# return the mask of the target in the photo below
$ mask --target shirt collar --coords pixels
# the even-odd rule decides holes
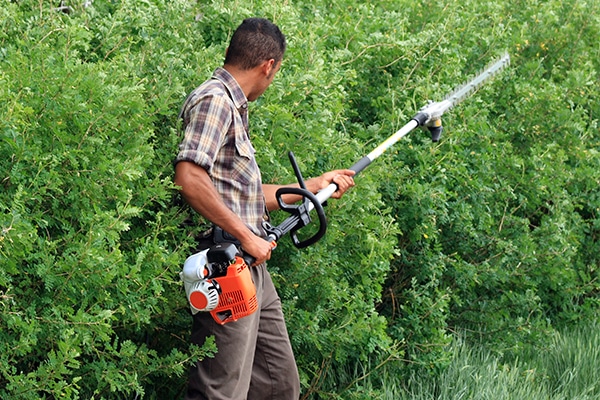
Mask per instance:
[[[235,79],[225,68],[219,67],[214,72],[212,77],[220,81],[227,89],[237,109],[244,109],[244,110],[248,108],[248,101],[244,93],[238,83]]]

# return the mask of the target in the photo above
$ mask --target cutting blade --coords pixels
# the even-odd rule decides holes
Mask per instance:
[[[510,64],[510,57],[508,53],[505,53],[500,59],[494,62],[487,67],[478,75],[470,81],[463,85],[457,88],[449,95],[445,98],[454,106],[458,104],[489,79],[495,75],[501,70]]]

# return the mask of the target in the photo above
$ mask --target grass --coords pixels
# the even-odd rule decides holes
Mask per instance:
[[[363,390],[372,394],[372,398],[387,400],[555,400],[585,400],[600,399],[600,322],[596,322],[583,326],[579,326],[564,330],[549,338],[546,347],[542,349],[530,348],[508,360],[481,345],[474,346],[457,337],[452,345],[452,362],[446,370],[436,377],[414,373],[409,378],[394,373],[394,367],[389,365],[366,378],[362,384]],[[384,390],[372,390],[379,386],[376,382],[383,382]]]

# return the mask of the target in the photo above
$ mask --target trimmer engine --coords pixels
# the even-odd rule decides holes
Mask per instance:
[[[200,312],[210,312],[214,320],[221,325],[251,314],[257,310],[256,290],[247,264],[234,244],[228,243],[215,245],[191,256],[185,261],[183,270],[180,274],[183,281],[192,314]]]

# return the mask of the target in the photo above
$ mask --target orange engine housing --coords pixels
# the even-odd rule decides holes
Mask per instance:
[[[217,307],[210,312],[214,320],[220,325],[237,320],[255,312],[258,307],[255,285],[252,280],[249,268],[242,257],[236,256],[235,262],[227,268],[227,272],[225,276],[212,279],[217,281],[220,286],[221,290]]]

